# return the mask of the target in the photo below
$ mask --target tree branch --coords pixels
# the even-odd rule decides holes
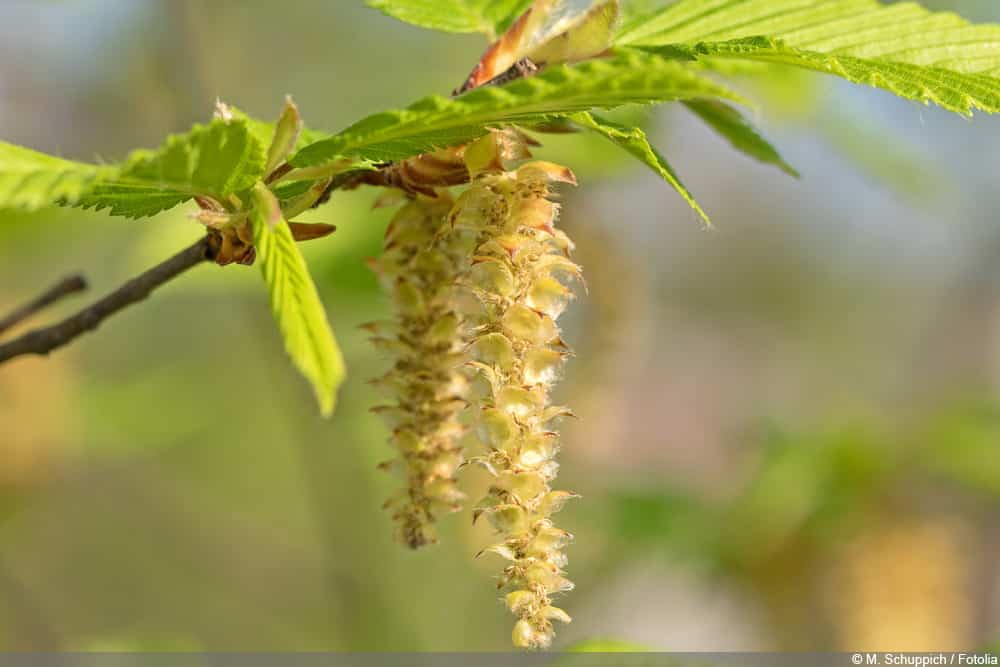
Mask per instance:
[[[69,295],[86,290],[87,284],[82,275],[73,275],[65,278],[32,301],[17,309],[4,318],[0,319],[0,334],[36,314],[48,306]]]
[[[86,332],[94,330],[107,318],[125,308],[148,297],[153,290],[193,267],[210,259],[212,252],[209,237],[204,237],[193,245],[123,285],[107,296],[55,325],[30,331],[15,339],[0,345],[0,364],[22,355],[45,355],[67,344]]]

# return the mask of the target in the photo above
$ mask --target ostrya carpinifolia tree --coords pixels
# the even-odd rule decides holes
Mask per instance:
[[[220,102],[210,122],[169,138],[155,150],[137,150],[118,164],[84,164],[0,142],[0,208],[28,210],[54,205],[101,209],[116,217],[144,218],[191,201],[194,220],[205,227],[204,239],[66,320],[0,343],[0,360],[55,351],[196,263],[260,265],[274,315],[292,362],[313,386],[322,412],[331,415],[345,367],[316,288],[295,242],[326,237],[333,227],[294,222],[306,210],[335,201],[334,191],[365,186],[383,188],[380,205],[400,204],[385,237],[384,254],[372,262],[393,311],[392,319],[367,325],[390,367],[377,382],[388,402],[374,409],[387,421],[393,458],[381,466],[398,477],[401,487],[386,503],[400,541],[413,549],[436,542],[435,522],[463,507],[461,474],[466,464],[479,464],[492,475],[488,495],[471,505],[471,518],[488,520],[498,536],[480,554],[500,557],[504,602],[516,618],[512,642],[522,648],[545,648],[554,640],[553,622],[571,620],[556,598],[573,587],[565,572],[570,534],[556,525],[554,515],[574,494],[556,485],[559,420],[573,413],[552,401],[552,389],[570,352],[556,322],[582,283],[582,270],[572,259],[573,243],[559,227],[559,192],[576,184],[570,168],[533,160],[532,151],[551,132],[591,131],[616,144],[657,173],[708,223],[707,216],[641,128],[605,120],[596,113],[624,106],[681,102],[741,152],[795,176],[795,172],[740,113],[745,98],[721,82],[720,73],[765,76],[775,67],[796,67],[832,75],[965,115],[1000,112],[1000,26],[970,24],[955,14],[930,12],[912,1],[884,5],[878,0],[679,0],[631,4],[625,0],[370,0],[367,5],[428,30],[485,34],[489,45],[477,64],[450,96],[428,96],[406,108],[376,113],[333,135],[307,129],[290,99],[274,124],[256,120]],[[48,294],[3,321],[22,319],[57,297]]]

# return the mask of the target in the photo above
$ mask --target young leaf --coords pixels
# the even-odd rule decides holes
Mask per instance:
[[[188,134],[170,137],[162,148],[151,155],[140,153],[130,162],[129,168],[123,175],[123,180],[136,180],[189,190],[195,194],[215,197],[221,200],[232,194],[252,187],[263,172],[266,160],[263,146],[250,132],[245,122],[238,120],[229,121],[215,120],[207,125],[194,127]]]
[[[263,183],[258,182],[252,192],[253,211],[251,217],[255,248],[269,292],[271,308],[292,361],[312,385],[322,412],[326,416],[332,414],[336,400],[336,393],[345,376],[343,359],[314,284],[288,224],[282,216],[279,202]]]
[[[485,52],[458,91],[464,92],[492,81],[526,58],[535,65],[550,65],[591,59],[607,51],[611,46],[620,12],[619,0],[586,0],[582,8],[570,0],[535,0],[530,10],[521,15]]]
[[[579,12],[577,16],[568,16],[554,23],[555,35],[531,46],[525,55],[534,62],[540,64],[550,64],[580,61],[596,57],[610,49],[620,16],[620,0],[595,0],[590,7]]]
[[[399,20],[426,28],[455,33],[483,33],[492,39],[514,17],[525,10],[531,4],[531,0],[366,0],[367,5]]]
[[[269,145],[264,173],[269,174],[283,162],[295,149],[303,128],[303,122],[297,107],[289,96],[286,100],[274,132],[273,137]]]
[[[573,120],[580,125],[597,132],[625,150],[649,167],[674,188],[707,225],[711,227],[711,220],[681,181],[668,162],[649,142],[644,132],[639,127],[629,128],[595,116],[589,113],[581,113],[573,116]]]
[[[197,125],[188,133],[169,137],[156,151],[142,150],[134,152],[122,167],[117,177],[97,187],[89,194],[80,198],[78,205],[85,208],[108,209],[111,214],[133,218],[148,217],[197,196],[211,197],[223,202],[235,193],[247,190],[263,175],[266,160],[265,149],[243,119],[224,120],[218,118],[207,125]]]
[[[755,128],[734,107],[717,100],[692,100],[684,102],[685,106],[694,113],[713,129],[729,141],[732,147],[764,163],[774,165],[789,175],[798,178],[800,174],[784,160],[773,146],[757,132]]]
[[[428,97],[403,110],[380,113],[362,120],[338,134],[310,145],[289,160],[296,167],[318,166],[343,157],[381,161],[393,161],[467,142],[483,134],[487,129],[514,123],[536,122],[595,108],[610,108],[631,103],[648,103],[671,100],[716,97],[740,101],[738,94],[682,65],[653,55],[630,51],[608,59],[593,60],[573,65],[553,66],[532,77],[515,81],[503,86],[484,86],[456,98]]]
[[[13,208],[25,210],[33,210],[60,202],[75,203],[103,179],[113,177],[116,170],[112,167],[105,167],[65,160],[11,144],[0,142],[0,208]]]
[[[273,143],[277,129],[277,123],[265,121],[250,116],[238,108],[227,104],[228,114],[234,119],[245,123],[251,135],[258,141],[261,146],[269,146]],[[295,151],[310,144],[330,136],[326,133],[303,126],[300,130],[294,147]],[[285,111],[283,107],[282,117]]]
[[[875,0],[681,0],[660,11],[629,23],[619,34],[617,44],[668,48],[660,54],[734,58],[787,64],[837,75],[850,81],[882,88],[904,98],[935,104],[952,111],[969,115],[976,108],[989,112],[1000,111],[1000,53],[1000,25],[972,25],[953,13],[933,13],[909,1],[887,6]]]

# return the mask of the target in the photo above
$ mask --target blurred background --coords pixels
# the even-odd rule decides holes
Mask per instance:
[[[742,157],[675,104],[651,114],[648,129],[716,223],[708,232],[671,189],[598,139],[554,137],[538,155],[572,165],[582,184],[566,196],[563,225],[577,242],[590,287],[566,317],[566,337],[577,352],[558,397],[583,418],[565,427],[562,486],[583,494],[559,518],[576,536],[569,571],[578,588],[563,603],[576,621],[559,634],[560,646],[605,637],[663,650],[940,650],[977,648],[1000,642],[1000,227],[997,223],[1000,118],[969,120],[820,77],[777,70],[739,86],[761,104],[753,119],[803,175],[799,181]],[[473,557],[489,537],[463,513],[443,521],[443,544],[414,554],[396,545],[381,504],[395,483],[374,466],[390,456],[383,425],[366,410],[379,400],[366,382],[387,367],[357,325],[385,317],[387,304],[363,260],[378,253],[389,211],[371,209],[375,191],[339,193],[310,219],[339,225],[336,235],[304,247],[350,365],[338,412],[330,422],[319,419],[309,390],[285,360],[256,268],[202,266],[49,359],[20,359],[0,367],[0,650],[507,650],[510,620],[493,586],[499,563]],[[0,138],[74,159],[113,160],[209,117],[217,96],[262,118],[276,117],[285,93],[293,93],[310,126],[335,131],[361,116],[458,85],[485,46],[478,37],[439,35],[394,22],[352,0],[3,0],[0,4]],[[185,207],[135,223],[75,210],[0,215],[0,312],[5,312],[70,272],[85,272],[93,291],[47,311],[31,325],[55,320],[192,242],[201,232]],[[1000,19],[993,0],[931,2],[979,21]]]

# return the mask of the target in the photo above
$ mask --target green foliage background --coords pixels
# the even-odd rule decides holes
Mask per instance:
[[[566,510],[566,525],[578,535],[569,566],[578,586],[567,607],[576,619],[561,640],[609,637],[663,649],[828,648],[840,645],[834,612],[794,613],[824,607],[823,576],[843,543],[869,526],[904,518],[959,520],[973,536],[967,562],[941,565],[973,576],[968,608],[983,609],[999,575],[988,559],[997,530],[1000,346],[995,177],[998,119],[979,116],[974,123],[864,90],[783,71],[763,84],[742,83],[740,91],[766,101],[755,121],[804,178],[799,182],[738,155],[679,107],[648,118],[647,131],[715,220],[710,234],[678,197],[599,136],[553,137],[538,155],[573,165],[582,185],[567,198],[563,223],[578,242],[590,289],[571,314],[567,337],[579,352],[562,391],[585,421],[567,437],[564,479],[585,498]],[[351,371],[332,423],[318,417],[309,388],[289,371],[256,269],[201,267],[50,360],[21,359],[0,369],[0,452],[10,463],[0,475],[0,649],[455,650],[507,649],[507,616],[492,589],[492,563],[471,560],[485,540],[464,514],[445,522],[444,545],[415,554],[397,548],[380,505],[393,483],[373,467],[388,455],[383,428],[366,409],[377,401],[365,382],[384,367],[356,325],[383,317],[386,304],[363,260],[377,253],[389,212],[371,209],[372,191],[343,193],[307,219],[339,225],[333,237],[303,246]],[[0,138],[82,161],[114,160],[207,118],[217,96],[261,118],[274,118],[284,93],[293,93],[310,126],[337,129],[365,115],[456,86],[483,50],[481,37],[419,31],[347,2],[64,1],[10,2],[0,7]],[[200,228],[178,209],[153,219],[126,223],[100,213],[62,210],[0,216],[0,312],[70,270],[83,270],[101,293],[197,238]],[[962,636],[983,644],[1000,634],[997,616],[979,611]],[[932,3],[979,20],[1000,20],[989,2]]]

